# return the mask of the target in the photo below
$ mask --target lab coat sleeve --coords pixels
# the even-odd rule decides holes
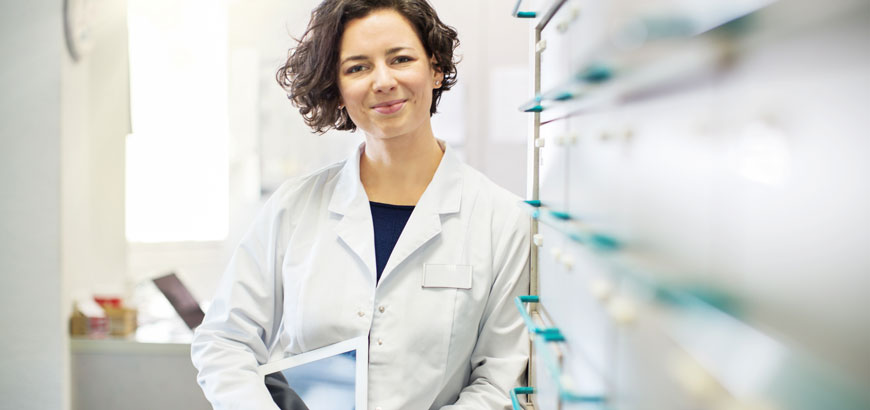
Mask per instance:
[[[517,206],[510,219],[515,222],[502,232],[494,254],[494,267],[496,274],[485,309],[477,341],[471,357],[472,372],[469,383],[461,392],[456,404],[442,407],[442,410],[479,409],[507,409],[511,407],[509,392],[513,388],[524,384],[530,348],[530,341],[523,321],[513,302],[516,296],[529,294],[530,219]]]
[[[263,378],[257,374],[257,367],[267,362],[269,357],[269,348],[277,337],[282,314],[282,284],[280,270],[280,263],[290,226],[287,216],[288,212],[282,210],[280,195],[275,194],[265,206],[235,252],[221,280],[212,303],[202,324],[196,329],[191,348],[192,361],[198,372],[197,380],[207,398],[215,409],[278,409],[265,386]]]

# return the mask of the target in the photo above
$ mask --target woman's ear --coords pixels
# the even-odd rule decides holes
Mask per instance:
[[[440,88],[443,82],[444,74],[437,65],[437,62],[433,55],[430,59],[430,66],[432,67],[433,75],[434,89]]]

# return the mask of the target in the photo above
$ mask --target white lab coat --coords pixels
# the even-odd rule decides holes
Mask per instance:
[[[359,160],[364,144],[347,160],[282,185],[269,200],[231,260],[202,325],[196,330],[192,346],[192,357],[202,389],[216,409],[277,409],[256,370],[258,365],[362,335],[369,335],[368,395],[369,409],[509,409],[508,390],[522,383],[529,352],[529,338],[512,299],[528,292],[530,218],[518,205],[519,199],[460,161],[442,141],[445,152],[438,169],[410,217],[377,284],[372,220],[369,203],[359,176]]]

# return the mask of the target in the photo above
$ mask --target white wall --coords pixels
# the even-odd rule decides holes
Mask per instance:
[[[529,114],[518,111],[517,107],[533,96],[528,80],[529,42],[529,20],[510,17],[513,3],[500,0],[467,1],[463,0],[430,0],[443,22],[457,29],[460,41],[458,52],[462,59],[458,67],[458,81],[464,89],[465,125],[465,159],[468,164],[480,170],[494,181],[520,196],[525,194],[526,167],[516,165],[525,163],[526,147],[526,124]],[[506,123],[519,123],[515,133],[501,134],[495,125],[496,121]],[[513,91],[505,95],[498,92],[507,90]]]
[[[60,99],[63,44],[60,3],[56,1],[36,0],[25,2],[3,2],[0,6],[0,55],[4,56],[0,70],[0,159],[0,279],[0,328],[4,334],[0,338],[0,392],[4,409],[66,409],[69,402],[69,343],[62,311],[61,238],[60,224],[61,206],[61,106]]]
[[[123,295],[127,286],[126,269],[125,207],[125,139],[130,129],[126,9],[126,1],[99,0],[94,2],[91,28],[92,48],[81,61],[73,61],[66,51],[62,50],[62,107],[61,112],[62,142],[61,151],[62,173],[62,266],[69,293],[72,297],[89,297],[93,292]]]
[[[72,62],[63,39],[62,2],[3,3],[0,12],[0,52],[5,56],[0,74],[0,139],[0,187],[2,191],[0,232],[0,306],[2,310],[0,348],[0,396],[6,409],[66,409],[70,407],[70,363],[67,321],[71,308],[71,295],[99,289],[108,292],[123,291],[126,278],[126,244],[124,236],[124,138],[129,130],[125,1],[93,1],[91,33],[94,48],[81,62]]]

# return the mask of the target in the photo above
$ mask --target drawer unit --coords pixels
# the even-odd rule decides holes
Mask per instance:
[[[870,53],[864,44],[870,36],[870,3],[853,0],[727,1],[556,0],[545,4],[536,23],[536,94],[520,108],[535,113],[534,144],[530,143],[531,197],[542,205],[536,212],[532,288],[541,300],[535,306],[544,324],[557,328],[560,340],[534,344],[532,362],[538,409],[604,408],[613,409],[870,409],[870,355],[870,322],[866,318],[870,239],[870,141],[867,137]],[[566,382],[570,393],[600,391],[605,404],[565,399]]]
[[[623,242],[627,250],[644,258],[670,280],[714,287],[741,301],[748,319],[799,340],[814,353],[870,379],[870,361],[855,358],[870,341],[870,322],[855,324],[846,319],[864,299],[858,290],[870,285],[863,274],[870,266],[870,258],[857,248],[870,240],[869,231],[853,228],[857,221],[870,221],[870,185],[859,182],[853,175],[870,175],[870,162],[863,153],[870,152],[870,142],[863,134],[865,117],[844,113],[842,106],[823,103],[839,98],[846,107],[857,106],[868,98],[853,95],[854,84],[860,83],[857,66],[870,70],[870,55],[862,57],[846,50],[827,50],[822,58],[808,60],[801,44],[813,44],[812,33],[754,52],[746,52],[727,74],[694,85],[691,89],[621,106],[619,110],[573,116],[560,121],[577,142],[568,149],[567,211]],[[793,99],[778,93],[759,92],[751,102],[742,97],[771,84],[786,84],[799,95],[817,95],[820,99]],[[847,26],[824,32],[830,42],[845,43],[859,33],[870,36],[870,27],[861,30]],[[835,132],[824,138],[819,137],[829,122],[824,118],[838,118]],[[837,237],[839,245],[819,248],[819,237]],[[840,70],[840,75],[801,82],[815,74]],[[863,287],[842,286],[846,283],[862,283]],[[838,303],[829,302],[836,293]]]

